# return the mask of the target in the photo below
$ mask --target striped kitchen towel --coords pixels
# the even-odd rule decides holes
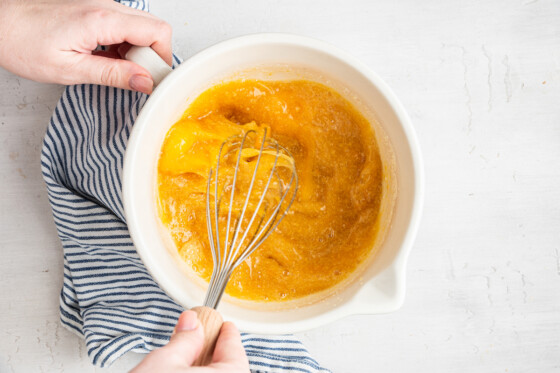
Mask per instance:
[[[88,353],[94,365],[108,366],[127,351],[146,353],[167,343],[177,320],[183,309],[161,290],[143,265],[132,243],[124,217],[121,191],[123,157],[130,132],[139,111],[148,97],[144,94],[96,85],[78,85],[67,87],[51,118],[44,140],[41,159],[42,170],[59,236],[62,242],[64,258],[64,278],[60,301],[61,323],[70,330],[85,338]],[[308,353],[302,344],[292,336],[262,336],[243,333],[242,338],[253,372],[327,372]],[[126,5],[147,11],[147,3],[142,1],[120,1]]]

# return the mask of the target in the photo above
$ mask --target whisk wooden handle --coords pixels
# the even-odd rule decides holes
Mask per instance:
[[[203,348],[198,358],[194,361],[194,366],[205,366],[211,363],[217,339],[223,323],[222,315],[214,309],[209,307],[202,306],[192,308],[192,310],[196,312],[199,320],[204,329],[205,337]]]

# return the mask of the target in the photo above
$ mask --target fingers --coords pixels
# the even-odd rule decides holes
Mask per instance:
[[[122,40],[134,45],[141,46],[150,46],[168,65],[172,66],[172,51],[171,44],[172,30],[170,25],[163,21],[158,19],[147,19],[142,16],[131,15],[122,20],[124,28],[120,29]]]
[[[167,353],[181,357],[181,361],[190,366],[198,356],[202,349],[204,341],[204,332],[195,312],[193,311],[184,311],[180,316],[177,325],[169,343],[164,347],[167,351]]]
[[[249,372],[249,363],[242,345],[240,334],[234,324],[226,321],[222,326],[214,352],[212,364],[207,367],[192,367],[193,363],[199,355],[202,349],[204,341],[204,329],[194,311],[184,311],[179,318],[177,325],[169,343],[165,346],[149,354],[131,373],[144,373],[161,371],[178,372],[214,372],[245,373]]]
[[[213,358],[213,363],[227,364],[240,369],[240,371],[248,371],[249,369],[248,360],[244,349],[242,345],[240,333],[234,324],[230,322],[225,322],[222,326],[215,348]]]
[[[139,9],[136,9],[131,7],[115,1],[116,0],[107,0],[108,5],[112,6],[115,10],[129,14],[143,16],[155,19],[159,19],[154,15],[152,14],[147,11]]]
[[[123,53],[120,49],[134,45],[151,47],[167,64],[172,65],[171,36],[171,27],[165,22],[145,12],[127,7],[123,5],[107,0],[107,2],[83,10],[79,15],[80,22],[85,32],[79,34],[84,38],[72,51],[78,54],[68,59],[63,59],[65,71],[55,79],[69,84],[82,83],[90,83],[134,90],[148,94],[153,91],[153,80],[148,71],[132,62],[119,60]],[[90,51],[99,45],[109,45],[113,46],[107,51]]]
[[[163,59],[170,65],[172,64],[171,38],[172,34],[172,30],[169,24],[152,16],[147,16],[143,14],[132,14],[122,11],[122,5],[119,5],[116,10],[98,9],[90,11],[87,16],[86,21],[90,32],[96,35],[96,43],[99,45],[112,45],[127,42],[133,45],[142,46],[150,46]]]
[[[142,92],[148,94],[152,93],[153,87],[153,81],[148,71],[140,66],[128,61],[110,57],[112,52],[107,52],[106,56],[81,54],[77,56],[77,62],[72,65],[72,76],[70,80],[77,82],[105,85]]]
[[[144,70],[135,66],[131,66],[127,64],[123,65],[121,63],[121,68],[114,66],[114,62],[108,59],[122,59],[126,55],[126,51],[132,47],[127,42],[120,45],[114,45],[105,51],[93,51],[92,55],[106,58],[106,61],[99,61],[98,68],[89,70],[90,79],[97,84],[108,85],[126,89],[130,89],[149,94],[153,91],[153,80],[149,74],[147,76]],[[104,72],[104,69],[113,69],[112,71]]]
[[[167,345],[148,354],[144,359],[131,373],[173,372],[197,372],[189,368],[200,353],[204,340],[204,332],[196,314],[192,311],[185,311],[180,316],[170,341]]]

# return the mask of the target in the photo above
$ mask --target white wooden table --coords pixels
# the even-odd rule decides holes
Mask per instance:
[[[283,31],[316,37],[343,48],[369,65],[395,90],[412,117],[423,150],[427,177],[425,209],[420,231],[409,262],[408,292],[405,306],[394,314],[352,317],[300,335],[317,359],[335,372],[551,372],[560,370],[560,2],[553,0],[471,1],[431,0],[369,1],[365,0],[199,1],[152,1],[152,12],[173,24],[176,52],[185,59],[207,46],[231,37],[254,32]],[[0,70],[0,295],[0,372],[101,372],[89,364],[83,341],[59,325],[58,296],[62,281],[62,255],[40,173],[39,158],[42,136],[63,87],[33,83]],[[142,358],[129,353],[105,372],[126,371]]]

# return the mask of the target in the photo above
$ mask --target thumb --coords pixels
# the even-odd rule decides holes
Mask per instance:
[[[164,347],[167,351],[170,354],[181,357],[181,361],[185,362],[189,367],[193,363],[200,353],[202,349],[204,341],[204,330],[195,312],[189,310],[182,313],[179,318],[173,335],[172,336],[169,343]]]
[[[77,65],[79,68],[78,74],[82,74],[82,79],[77,79],[86,83],[96,84],[109,86],[137,91],[148,94],[152,93],[153,87],[153,81],[151,75],[147,70],[136,64],[126,60],[111,58],[95,55],[84,55]]]

